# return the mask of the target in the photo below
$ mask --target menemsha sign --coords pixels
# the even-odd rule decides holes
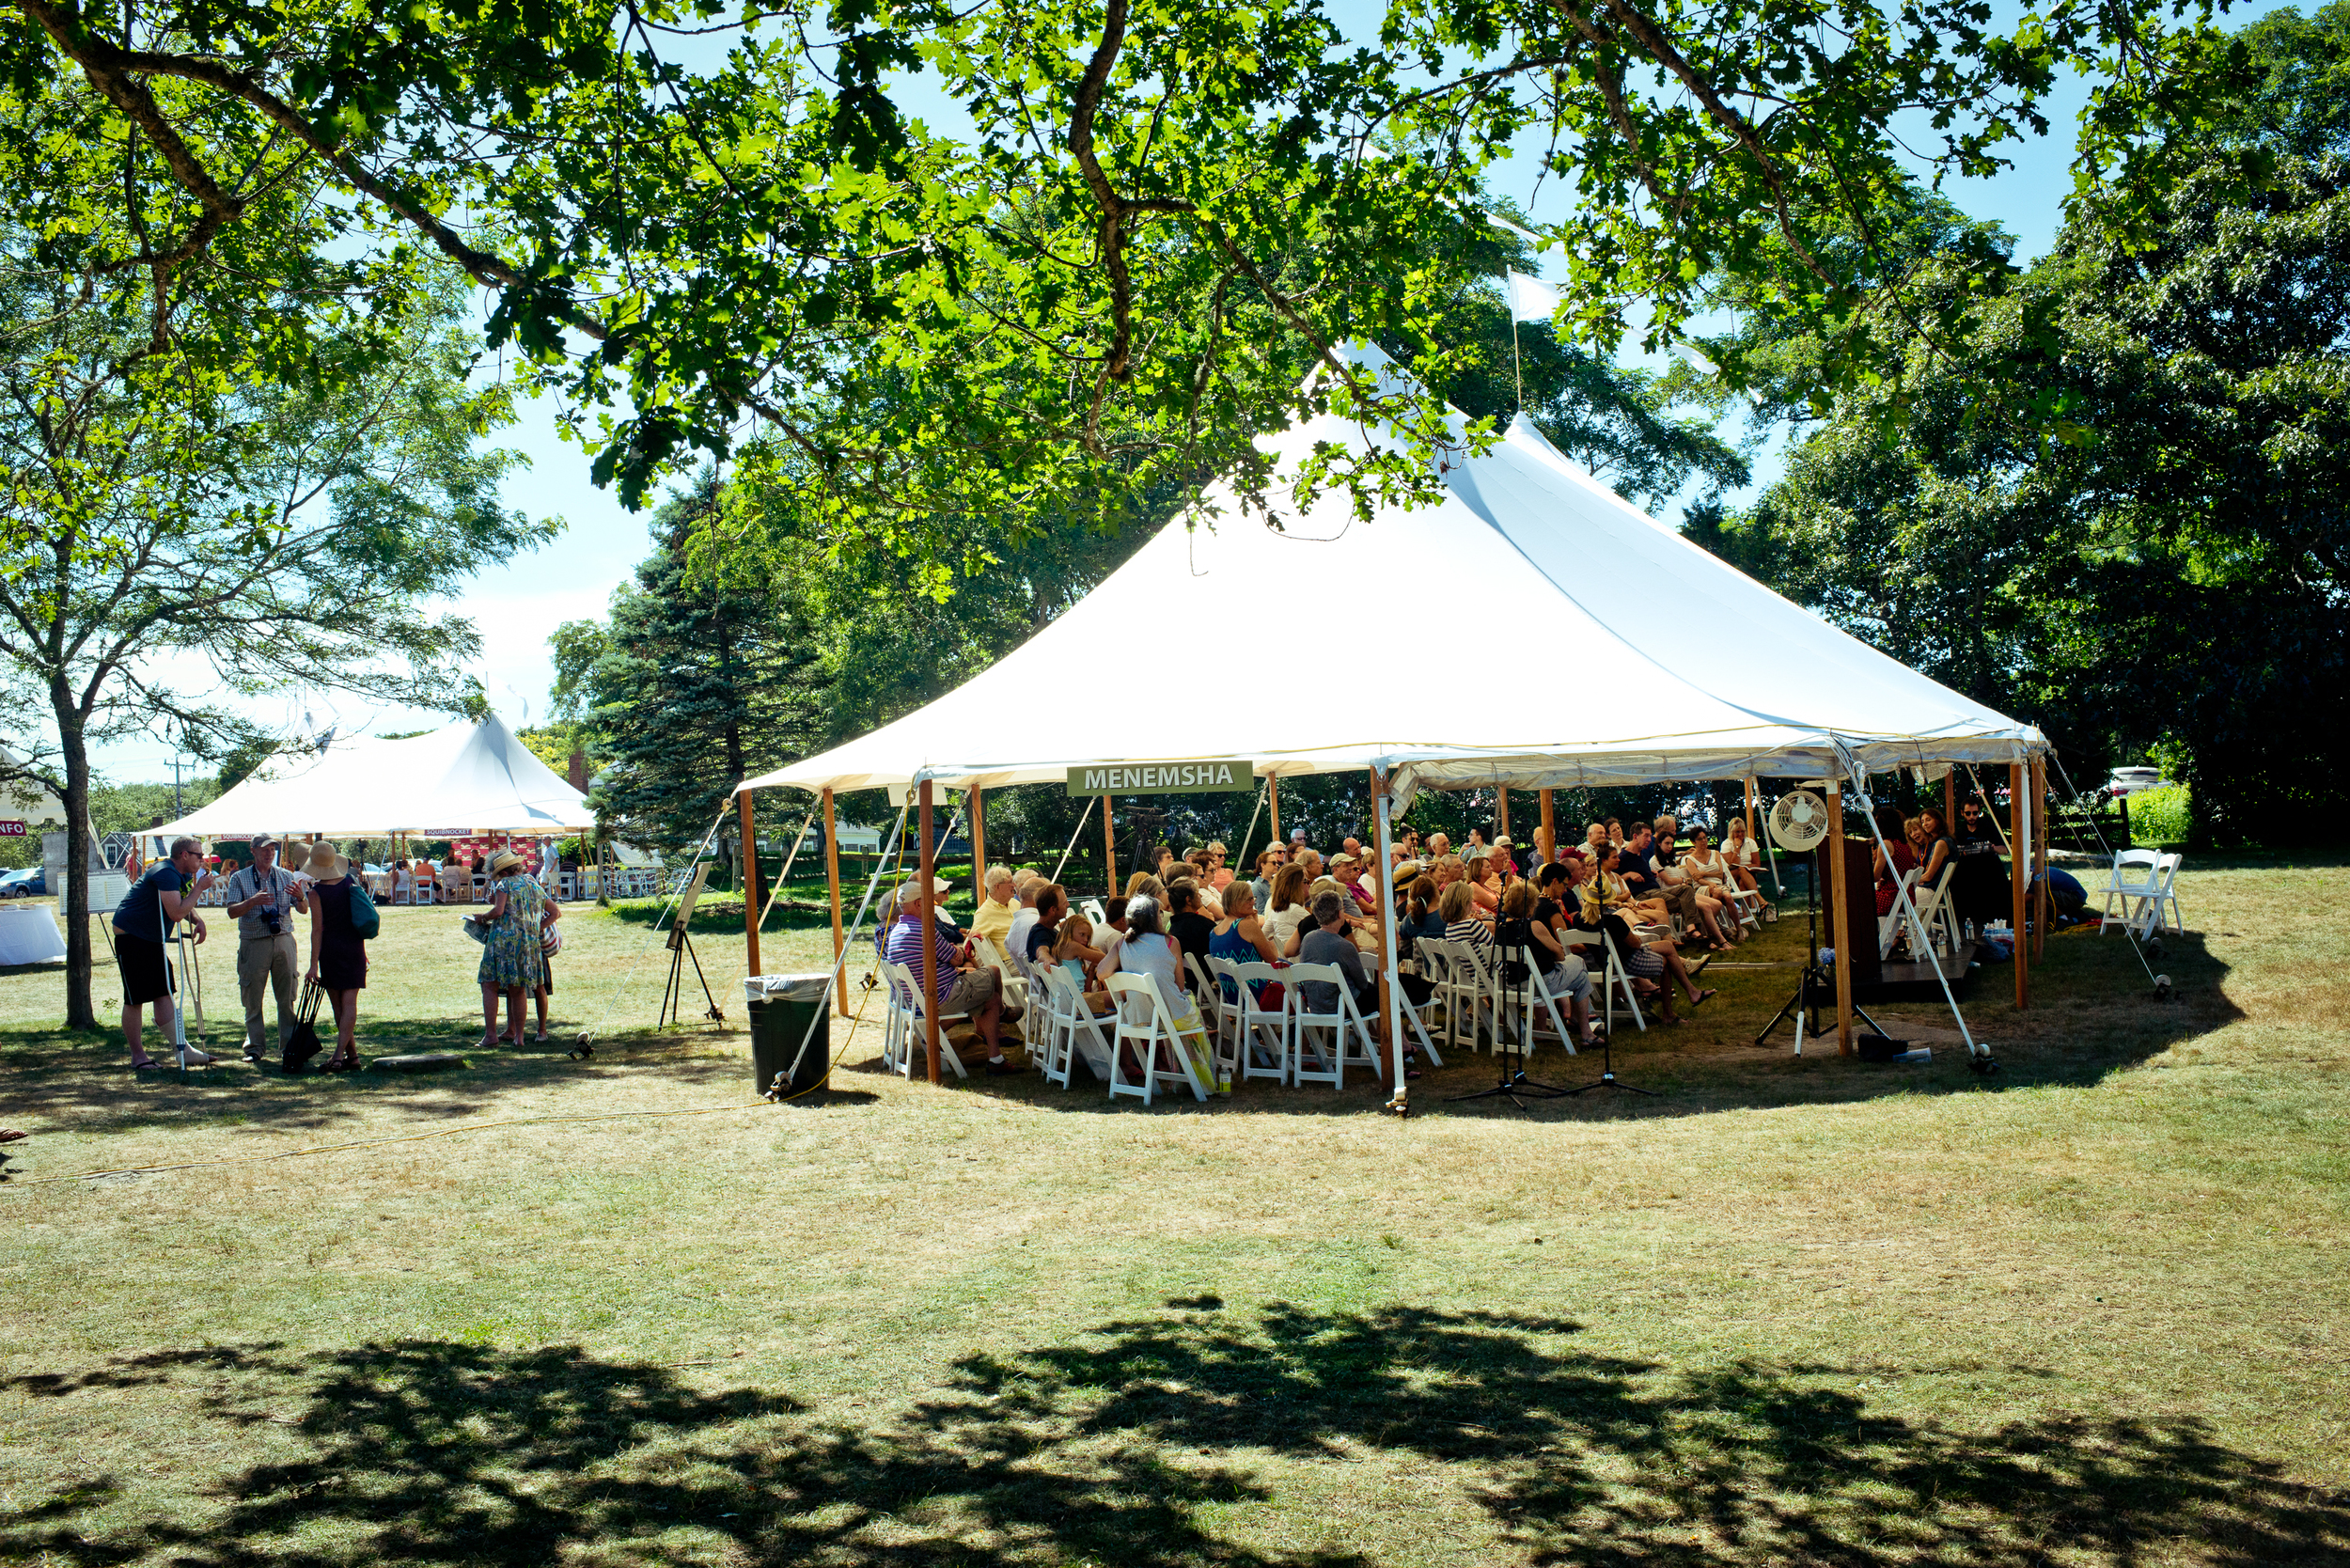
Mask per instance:
[[[1110,794],[1167,794],[1247,792],[1255,786],[1253,762],[1246,760],[1212,760],[1140,764],[1074,767],[1068,771],[1068,792],[1073,797]]]

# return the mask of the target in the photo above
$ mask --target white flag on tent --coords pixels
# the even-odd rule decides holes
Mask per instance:
[[[1550,321],[1562,302],[1559,292],[1537,278],[1511,270],[1506,274],[1508,297],[1513,320],[1524,321]]]
[[[1491,226],[1507,231],[1539,246],[1543,243],[1542,236],[1508,219],[1487,211],[1484,215],[1487,223]]]

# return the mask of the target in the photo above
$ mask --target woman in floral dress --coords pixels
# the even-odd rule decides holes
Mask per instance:
[[[491,859],[488,907],[479,918],[488,931],[478,972],[484,1009],[484,1034],[478,1047],[486,1049],[503,1043],[523,1044],[526,998],[536,991],[541,976],[540,916],[545,895],[539,883],[522,873],[524,861],[509,849],[501,851]],[[500,994],[507,998],[509,1027],[503,1041],[497,1032],[497,1011]]]

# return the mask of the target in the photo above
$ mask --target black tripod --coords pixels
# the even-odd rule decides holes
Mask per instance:
[[[684,924],[681,923],[672,928],[667,943],[671,957],[661,1011],[656,1019],[656,1029],[682,1020],[682,980],[683,964],[690,958],[708,1004],[705,1017],[713,1022],[723,1022],[723,1014],[711,992]]]
[[[1460,1102],[1507,1096],[1522,1110],[1527,1109],[1522,1096],[1540,1098],[1563,1097],[1577,1092],[1528,1079],[1524,1073],[1526,1027],[1523,990],[1529,978],[1529,967],[1516,956],[1531,939],[1526,919],[1503,918],[1496,923],[1495,951],[1499,985],[1495,1042],[1500,1063],[1499,1080],[1494,1088],[1449,1098]]]
[[[1794,1055],[1801,1057],[1809,1014],[1809,1033],[1819,1036],[1819,1008],[1835,1005],[1834,982],[1820,961],[1817,926],[1820,852],[1815,850],[1807,871],[1807,932],[1806,957],[1795,992],[1754,1040],[1755,1046],[1764,1045],[1775,1029],[1793,1013],[1795,1027]],[[1854,1012],[1879,1034],[1885,1033],[1881,1026],[1856,1003]]]
[[[1650,1097],[1659,1097],[1657,1092],[1623,1083],[1617,1078],[1612,1070],[1612,1028],[1603,1028],[1600,1035],[1603,1051],[1603,1070],[1599,1078],[1565,1091],[1571,1095],[1602,1089],[1611,1089]],[[1613,952],[1613,937],[1602,933],[1602,943],[1608,952]],[[1606,971],[1604,967],[1598,980],[1604,992],[1606,981]]]

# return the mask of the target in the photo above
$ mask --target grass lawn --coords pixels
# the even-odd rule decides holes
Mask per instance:
[[[1414,1085],[1414,1119],[1382,1116],[1375,1084],[1138,1107],[1016,1076],[935,1090],[879,1073],[877,1019],[858,1028],[828,1094],[780,1107],[751,1101],[736,937],[697,935],[728,1022],[649,1033],[665,959],[639,921],[574,909],[558,976],[557,1022],[608,1027],[589,1063],[546,1049],[472,1054],[463,1073],[288,1079],[234,1067],[134,1083],[118,1038],[64,1035],[56,972],[0,974],[0,1121],[37,1133],[7,1158],[0,1244],[14,1307],[0,1328],[0,1563],[1163,1564],[2312,1563],[2350,1561],[2349,938],[2336,908],[2343,866],[2235,863],[2181,878],[2192,935],[2161,961],[2183,996],[2158,1005],[2122,938],[2057,935],[2023,1015],[1993,970],[1967,1008],[2007,1069],[1982,1081],[1944,1043],[1921,1069],[1747,1045],[1794,980],[1792,967],[1715,968],[1723,994],[1684,1028],[1627,1036],[1617,1068],[1662,1099],[1445,1105],[1490,1080],[1490,1058],[1461,1059]],[[479,1029],[472,949],[446,912],[386,910],[361,1051],[466,1045]],[[770,932],[767,968],[822,966],[824,932]],[[1739,957],[1791,964],[1800,918]],[[1543,1053],[1537,1075],[1580,1081],[1596,1064]],[[66,1183],[46,1177],[216,1160],[238,1162]]]

